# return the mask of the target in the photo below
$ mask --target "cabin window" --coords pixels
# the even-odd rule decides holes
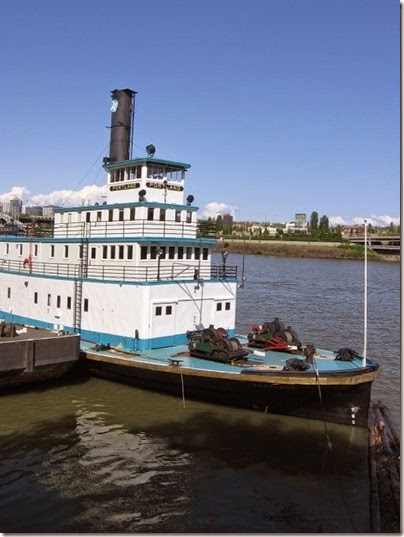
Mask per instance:
[[[157,306],[155,310],[155,315],[157,316],[161,316],[162,314],[162,308],[161,306]]]
[[[200,259],[200,248],[198,247],[196,248],[195,249],[195,259],[198,260]]]
[[[115,245],[111,245],[110,248],[110,259],[115,259],[116,252],[116,248]]]
[[[170,305],[168,306],[166,306],[166,315],[172,315],[172,306]]]
[[[178,259],[183,259],[184,257],[184,248],[182,247],[178,247]]]
[[[87,223],[90,222],[91,218],[91,214],[92,213],[88,212],[86,214],[86,221]]]
[[[34,256],[37,257],[38,255],[38,246],[36,243],[34,246]]]
[[[66,245],[64,247],[64,257],[67,258],[68,258],[69,254],[69,247],[70,246]]]
[[[110,209],[108,212],[108,221],[111,222],[113,221],[113,209]]]
[[[148,247],[146,246],[141,246],[140,258],[144,260],[145,259],[147,259],[148,249]]]
[[[103,259],[107,259],[108,255],[108,247],[105,245],[103,245],[102,253],[102,257]]]
[[[134,166],[129,169],[130,175],[130,179],[132,180],[137,178],[141,178],[141,166]]]
[[[160,211],[160,221],[165,221],[166,219],[166,209],[161,208]]]
[[[59,308],[61,307],[61,296],[59,295],[57,295],[56,303],[56,307]]]
[[[97,222],[101,222],[102,218],[102,213],[101,211],[97,211],[97,213],[96,218]]]
[[[155,179],[163,179],[164,175],[164,168],[161,166],[153,165],[155,166],[149,166],[148,171],[148,178]]]
[[[38,302],[38,292],[34,292],[34,303],[37,304]]]
[[[135,220],[136,210],[136,209],[137,208],[133,207],[131,208],[130,209],[130,220]]]
[[[168,251],[168,255],[169,259],[174,259],[175,257],[175,248],[174,246],[170,246]]]
[[[152,259],[156,259],[157,257],[157,252],[158,250],[156,246],[151,246],[150,251],[150,258]]]
[[[154,217],[154,208],[149,207],[148,209],[147,218],[148,221],[153,221]]]
[[[119,245],[118,250],[118,255],[119,259],[124,259],[124,247],[123,245]]]
[[[48,294],[47,297],[47,306],[51,306],[51,294]]]
[[[22,256],[23,250],[23,245],[22,244],[18,245],[19,247],[19,255]]]
[[[88,312],[89,308],[89,302],[88,298],[85,298],[84,301],[84,306],[83,308],[84,312]]]
[[[8,242],[6,245],[6,254],[9,254],[9,246],[10,246]]]
[[[52,245],[50,247],[50,258],[54,258],[55,256],[55,247],[56,246]]]
[[[186,259],[191,259],[192,257],[192,247],[187,247],[186,250]]]
[[[71,309],[72,301],[71,297],[69,295],[66,300],[66,305],[68,310],[70,310]]]
[[[208,260],[209,253],[209,249],[207,248],[203,248],[203,260]]]
[[[83,255],[83,245],[81,245],[83,244],[79,245],[79,255],[78,253],[79,259],[82,259]]]
[[[133,245],[128,245],[127,248],[127,259],[133,259]]]
[[[91,249],[91,259],[96,259],[96,249],[97,248],[93,247]]]
[[[192,221],[192,213],[191,211],[187,211],[187,217],[186,219],[187,223],[191,223]]]
[[[221,302],[217,302],[216,306],[216,310],[218,311],[222,311],[222,304]]]
[[[226,311],[230,310],[230,302],[226,302],[225,305],[225,310],[228,310]]]
[[[7,298],[11,298],[11,289],[9,286],[7,289]]]
[[[175,213],[175,221],[177,222],[181,222],[181,212],[180,210],[176,210]]]
[[[124,209],[120,209],[119,212],[119,221],[123,221],[124,219]]]

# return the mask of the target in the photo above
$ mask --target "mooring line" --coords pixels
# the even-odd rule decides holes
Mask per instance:
[[[315,371],[319,395],[320,404],[323,415],[323,421],[327,442],[326,450],[325,451],[323,461],[323,471],[326,462],[327,450],[329,450],[331,455],[331,463],[334,474],[337,478],[338,493],[343,503],[348,517],[353,528],[356,533],[357,530],[348,505],[345,496],[341,492],[339,480],[339,476],[336,470],[335,463],[333,456],[332,443],[329,434],[326,420],[324,416],[324,408],[321,389],[319,372],[314,358],[313,365]]]
[[[185,398],[184,383],[183,376],[181,368],[181,366],[179,366],[180,368],[181,381],[182,389],[182,394],[183,406],[184,410],[186,406],[185,403]]]

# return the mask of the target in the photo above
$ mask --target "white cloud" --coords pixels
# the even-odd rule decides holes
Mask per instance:
[[[0,194],[0,201],[8,200],[8,199],[16,197],[24,201],[29,197],[30,191],[26,188],[17,186],[12,188],[10,192],[2,194]]]
[[[198,211],[198,218],[215,218],[219,215],[223,215],[228,214],[232,215],[235,219],[235,214],[238,209],[237,207],[228,205],[223,203],[215,202],[210,202],[202,209]]]
[[[72,206],[77,206],[93,204],[96,202],[100,203],[104,200],[102,198],[104,194],[104,186],[90,185],[83,187],[80,191],[66,190],[54,191],[48,194],[43,194],[31,195],[31,193],[26,187],[13,187],[9,193],[0,194],[0,202],[11,198],[16,197],[22,200],[24,205],[44,206],[48,205],[63,206],[67,207]]]
[[[340,216],[331,216],[330,218],[329,216],[329,221],[330,225],[334,226],[339,225],[348,225],[348,222],[345,220]]]
[[[395,225],[400,225],[400,218],[385,215],[383,216],[371,215],[370,217],[368,216],[364,217],[360,216],[356,216],[349,220],[347,220],[340,216],[333,216],[329,217],[329,221],[331,225],[363,225],[366,218],[369,225],[376,226],[384,227],[389,226],[392,222],[394,226]]]
[[[29,201],[31,205],[37,205],[41,206],[50,205],[63,206],[67,207],[71,206],[90,205],[97,202],[101,204],[104,193],[104,186],[88,185],[78,191],[68,190],[55,191],[47,194],[32,195]]]

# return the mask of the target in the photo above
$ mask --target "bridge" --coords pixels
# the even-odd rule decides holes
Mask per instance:
[[[376,252],[381,254],[385,254],[400,255],[401,247],[401,237],[392,235],[388,236],[378,236],[368,236],[367,241],[368,247]],[[349,239],[350,244],[356,244],[364,246],[365,240],[364,236]]]

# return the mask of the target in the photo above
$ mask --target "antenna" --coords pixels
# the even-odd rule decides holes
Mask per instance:
[[[367,340],[367,221],[365,218],[364,223],[365,227],[364,232],[365,249],[364,256],[364,341],[363,356],[362,367],[366,367]]]

